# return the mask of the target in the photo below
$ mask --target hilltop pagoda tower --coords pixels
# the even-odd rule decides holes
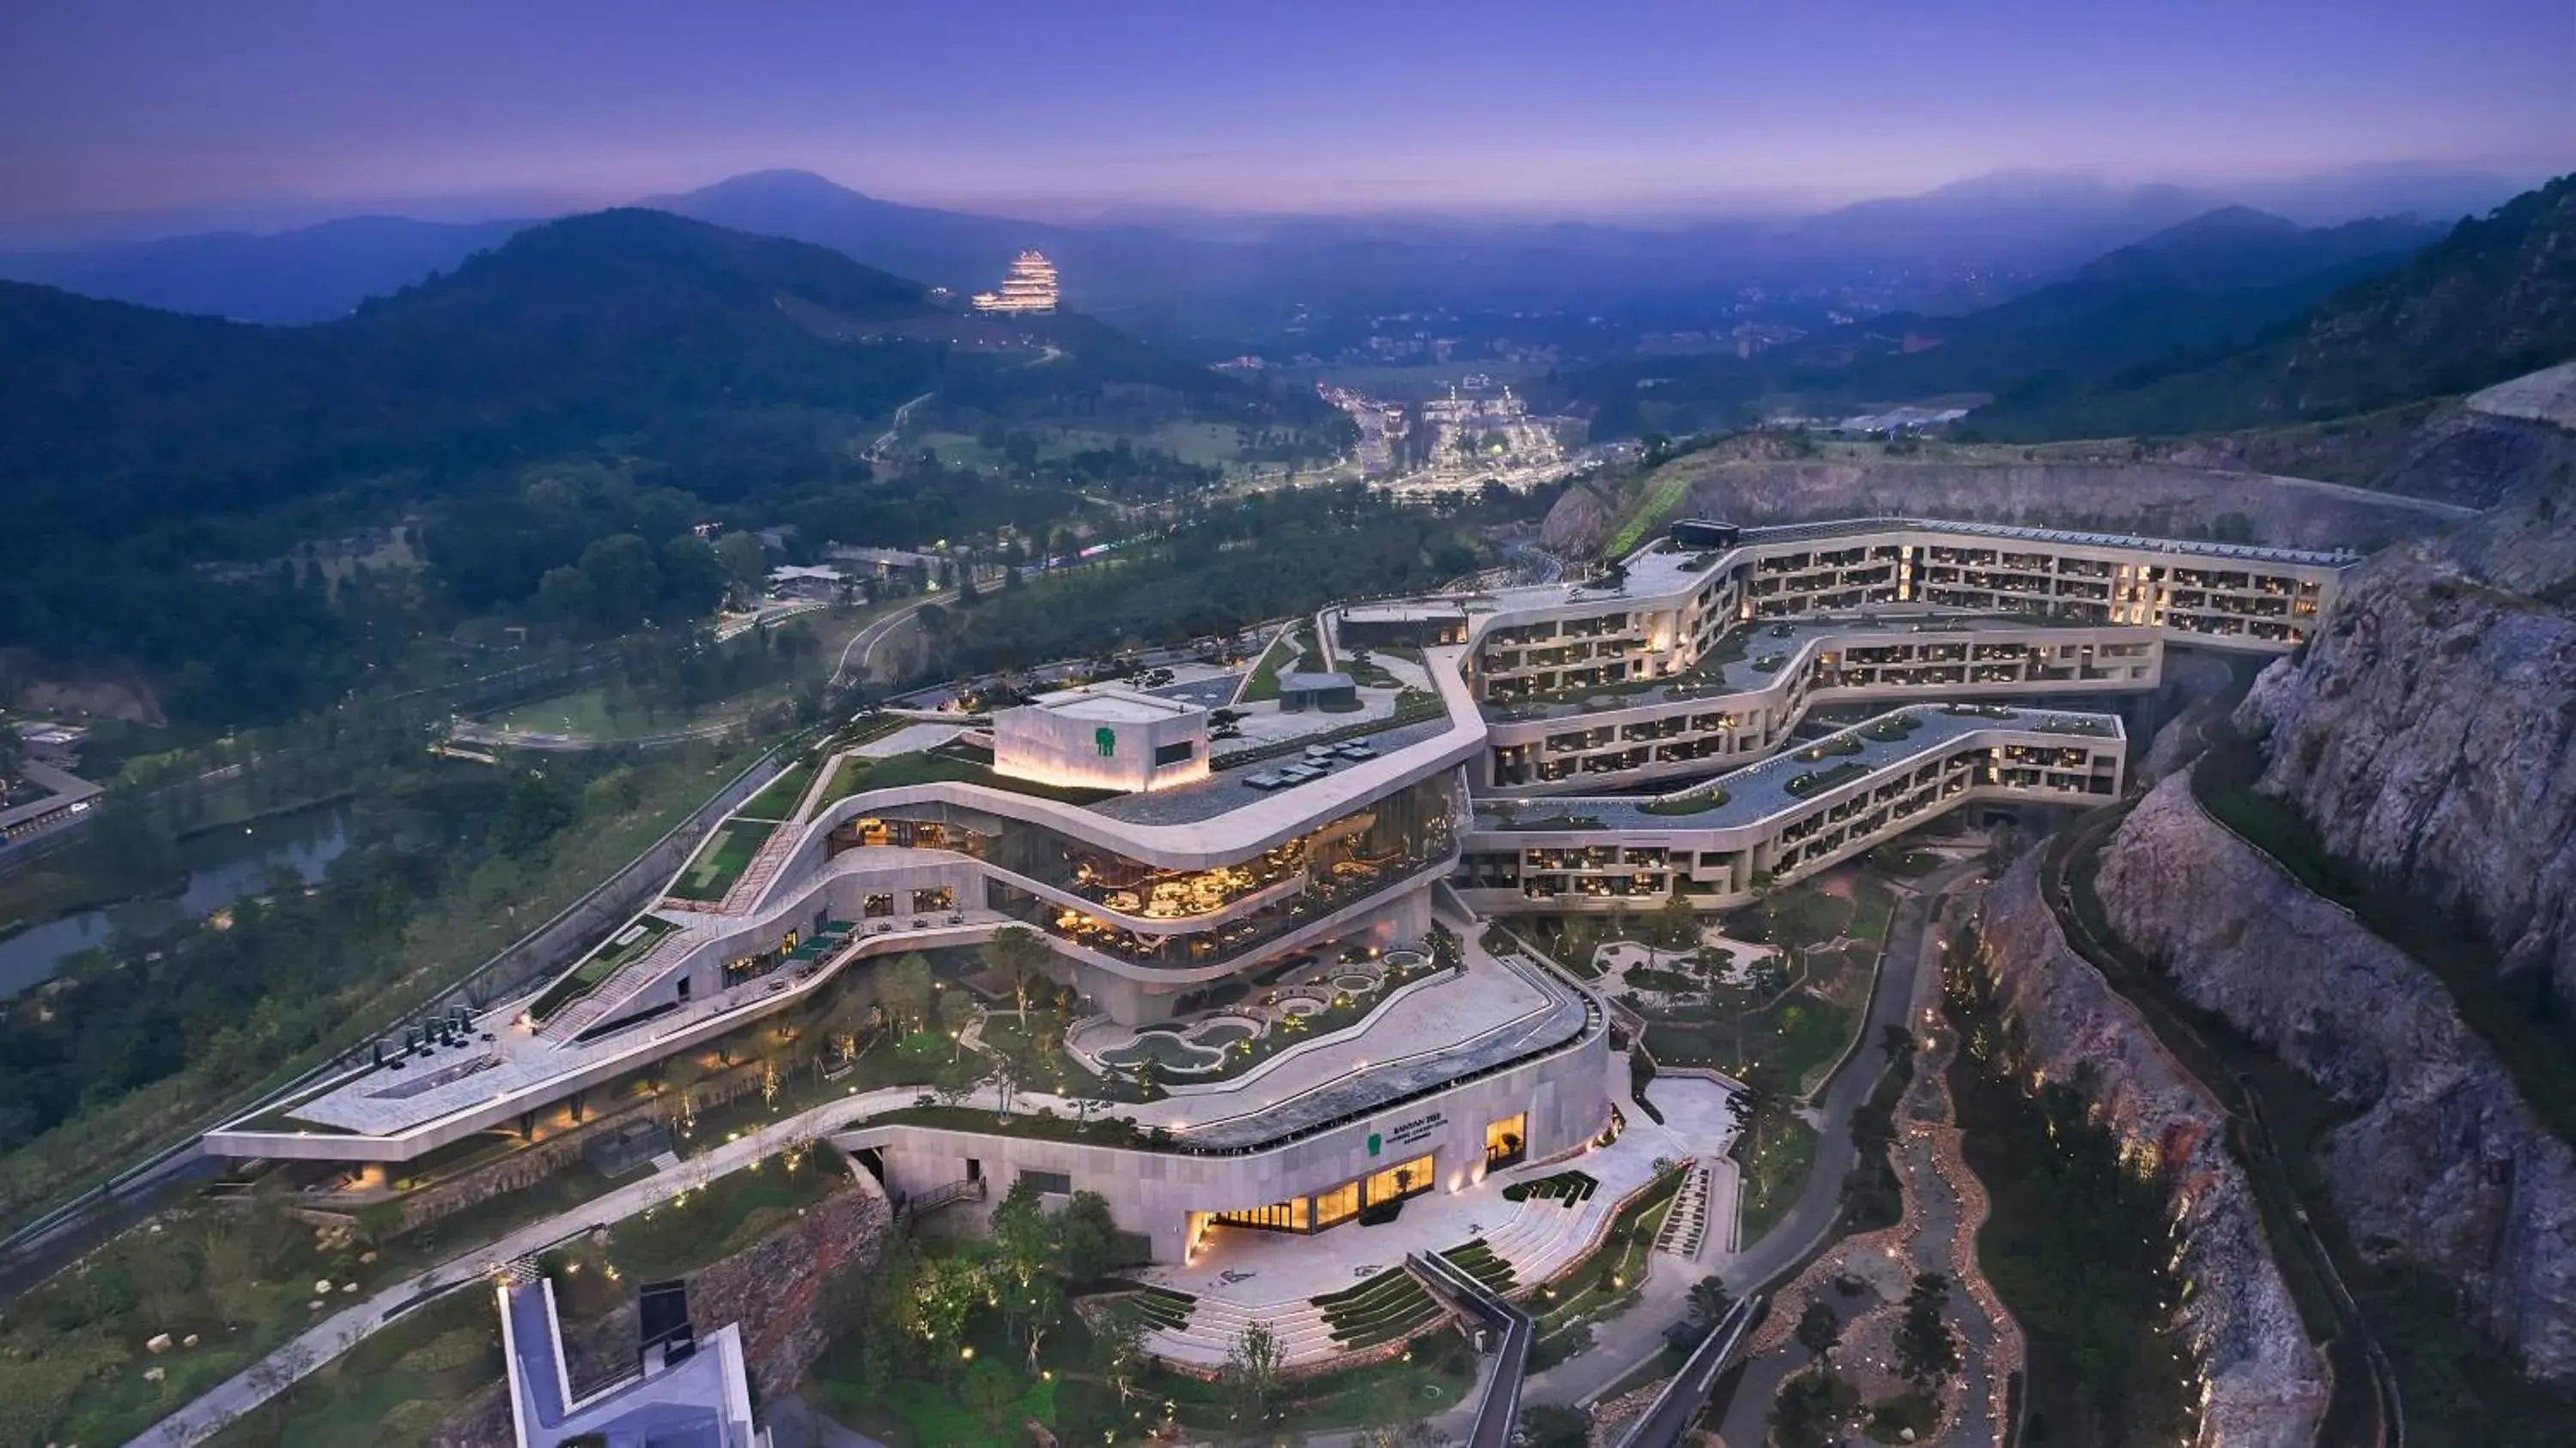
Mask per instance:
[[[1021,253],[1010,266],[997,291],[977,293],[972,299],[973,308],[982,312],[1012,314],[1050,314],[1056,311],[1059,299],[1056,269],[1039,251],[1029,250]]]

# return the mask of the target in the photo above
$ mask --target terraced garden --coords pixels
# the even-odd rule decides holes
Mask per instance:
[[[1310,1299],[1321,1313],[1335,1343],[1346,1349],[1362,1349],[1409,1337],[1437,1321],[1442,1311],[1425,1288],[1401,1266],[1381,1272],[1348,1289]]]
[[[1506,1200],[1515,1202],[1533,1198],[1558,1200],[1562,1206],[1572,1209],[1589,1200],[1598,1188],[1598,1180],[1581,1171],[1566,1171],[1533,1181],[1512,1184],[1504,1189],[1502,1194]]]
[[[1499,1257],[1481,1237],[1461,1246],[1444,1251],[1441,1255],[1497,1295],[1508,1295],[1517,1285],[1516,1275],[1509,1262]]]
[[[1165,1288],[1149,1286],[1140,1290],[1133,1299],[1139,1314],[1150,1326],[1173,1332],[1184,1330],[1195,1307],[1196,1296]]]

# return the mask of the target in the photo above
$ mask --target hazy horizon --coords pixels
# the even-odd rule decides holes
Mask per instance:
[[[444,201],[518,200],[449,211],[454,219],[588,209],[767,169],[807,169],[887,200],[1055,220],[1123,211],[1628,218],[1814,211],[2014,171],[2097,173],[2112,183],[2227,187],[2386,165],[2542,174],[2576,154],[2576,117],[2563,88],[2576,17],[2549,0],[2289,0],[2252,15],[2213,0],[2087,16],[2034,0],[1977,0],[1933,14],[1829,2],[1775,15],[1607,5],[1579,17],[1522,2],[1377,10],[1332,0],[1285,12],[1231,13],[1139,0],[1107,24],[1017,0],[879,13],[793,2],[739,15],[684,4],[501,6],[480,0],[399,15],[266,0],[215,9],[166,0],[11,17],[0,53],[0,227],[24,232],[184,214],[438,212]]]

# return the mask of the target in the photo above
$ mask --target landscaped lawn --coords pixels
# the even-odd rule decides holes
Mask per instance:
[[[717,1178],[693,1192],[612,1225],[604,1245],[583,1239],[549,1254],[546,1262],[614,1265],[625,1282],[638,1283],[681,1277],[714,1259],[746,1247],[833,1192],[851,1188],[849,1173],[828,1144],[818,1144],[799,1156],[781,1154]]]
[[[741,807],[739,813],[742,817],[785,822],[793,820],[795,807],[814,776],[818,765],[811,759],[801,759],[793,763]]]
[[[1722,807],[1732,798],[1723,788],[1711,788],[1684,795],[1650,801],[1640,806],[1641,813],[1670,816],[1700,813]]]
[[[1112,797],[1115,791],[1055,786],[998,775],[986,764],[949,754],[924,751],[879,758],[852,758],[842,762],[821,802],[826,806],[857,792],[945,781],[972,783],[1011,792],[1075,804],[1093,803]]]
[[[1844,1051],[1857,1019],[1855,1011],[1800,990],[1778,1004],[1742,1014],[1722,1014],[1715,1022],[1654,1019],[1647,1027],[1646,1044],[1659,1061],[1675,1064],[1709,1064],[1737,1074],[1756,1062],[1772,1068],[1780,1080],[1799,1092],[1813,1088],[1809,1078],[1821,1075]]]
[[[692,858],[691,863],[670,889],[672,897],[697,901],[720,901],[739,879],[760,848],[779,827],[775,822],[734,817],[721,824]]]
[[[507,730],[607,741],[642,737],[677,730],[742,713],[746,700],[731,700],[700,710],[661,708],[649,711],[639,704],[612,709],[609,690],[602,685],[517,705],[484,721]]]
[[[500,1381],[503,1373],[502,1339],[494,1292],[477,1282],[407,1313],[304,1380],[286,1400],[238,1420],[208,1441],[215,1448],[274,1445],[278,1448],[333,1448],[356,1443],[394,1445],[419,1443],[483,1389]]]
[[[1246,702],[1275,700],[1279,697],[1278,675],[1299,657],[1298,631],[1293,627],[1284,631],[1265,652],[1255,668],[1242,696]]]
[[[560,1006],[613,975],[619,969],[652,948],[655,943],[678,928],[675,923],[650,914],[625,927],[575,969],[550,987],[529,1010],[532,1016],[541,1021],[549,1018]]]

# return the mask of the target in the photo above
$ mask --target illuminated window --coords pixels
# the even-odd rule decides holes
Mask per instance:
[[[1485,1149],[1488,1168],[1500,1168],[1522,1160],[1526,1144],[1526,1114],[1522,1113],[1491,1122],[1487,1128]]]
[[[1227,1224],[1265,1230],[1303,1233],[1310,1230],[1309,1200],[1303,1196],[1283,1202],[1246,1210],[1215,1213],[1215,1220]]]
[[[1316,1195],[1313,1199],[1313,1222],[1315,1229],[1320,1230],[1355,1216],[1360,1208],[1359,1184],[1353,1181]]]
[[[1367,1177],[1363,1184],[1364,1200],[1372,1206],[1393,1201],[1429,1190],[1434,1183],[1434,1157],[1426,1155],[1386,1168]]]

